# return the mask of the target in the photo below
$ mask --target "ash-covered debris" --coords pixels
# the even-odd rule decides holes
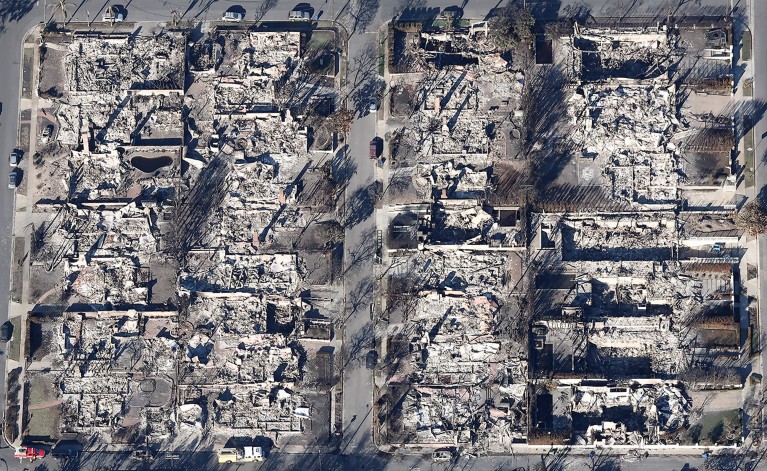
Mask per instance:
[[[341,310],[338,280],[342,268],[343,229],[338,222],[338,195],[344,191],[332,169],[334,148],[311,149],[312,126],[326,126],[326,116],[314,112],[321,101],[332,111],[337,91],[333,76],[316,71],[316,53],[299,32],[262,32],[204,27],[196,31],[168,30],[61,35],[47,32],[41,57],[39,131],[52,124],[33,161],[36,186],[27,196],[34,215],[31,267],[41,286],[31,292],[30,304],[56,304],[51,314],[30,317],[28,326],[47,341],[30,346],[34,380],[53,384],[40,407],[52,413],[51,437],[88,437],[97,432],[111,444],[162,443],[181,448],[193,436],[207,447],[223,445],[231,436],[262,435],[278,441],[289,436],[323,435],[308,425],[314,415],[328,416],[331,405],[315,399],[328,397],[332,382],[313,377],[308,396],[303,395],[305,371],[313,371],[321,348],[341,348],[333,333],[332,315]],[[336,367],[331,358],[328,367],[332,378]],[[314,289],[331,293],[312,296]]]

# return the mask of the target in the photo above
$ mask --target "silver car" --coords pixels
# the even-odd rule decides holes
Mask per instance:
[[[17,167],[19,164],[22,156],[20,151],[16,150],[14,150],[10,153],[9,158],[9,163],[11,167]]]
[[[226,11],[222,17],[222,21],[229,22],[241,22],[243,19],[243,14],[239,12],[230,11]]]

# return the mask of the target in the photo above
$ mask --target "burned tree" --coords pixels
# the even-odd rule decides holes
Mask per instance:
[[[736,223],[739,228],[752,236],[755,236],[767,232],[767,208],[764,203],[759,197],[748,202],[738,213],[736,219]]]
[[[347,133],[350,131],[354,116],[353,112],[343,108],[341,108],[333,112],[328,118],[330,125],[336,130],[343,133]]]
[[[506,7],[502,10],[501,14],[490,19],[489,24],[489,36],[500,50],[507,51],[512,50],[531,41],[532,37],[532,28],[535,23],[535,19],[532,15],[529,9],[521,7],[515,3],[509,2]]]

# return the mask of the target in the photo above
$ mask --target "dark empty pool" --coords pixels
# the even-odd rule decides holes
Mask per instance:
[[[148,157],[137,156],[130,159],[131,165],[145,173],[152,173],[164,167],[172,165],[173,160],[171,157],[165,156],[148,158]]]

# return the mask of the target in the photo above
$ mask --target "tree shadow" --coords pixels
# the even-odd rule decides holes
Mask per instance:
[[[18,22],[32,10],[37,4],[37,0],[3,0],[0,4],[0,33],[5,29],[5,23],[10,22]]]
[[[358,239],[357,243],[353,247],[349,247],[349,257],[346,263],[346,267],[343,273],[344,276],[358,267],[366,261],[372,260],[372,258],[376,251],[375,227],[371,227],[364,230],[362,234]]]
[[[353,18],[353,22],[350,35],[352,35],[359,30],[364,30],[371,25],[379,9],[379,0],[353,0],[354,5],[350,10],[350,14]]]
[[[261,21],[266,14],[278,4],[278,0],[265,0],[255,11],[255,22]]]
[[[364,221],[372,215],[375,205],[375,183],[372,183],[365,187],[357,188],[346,201],[345,215],[343,224],[347,228],[352,227]]]

